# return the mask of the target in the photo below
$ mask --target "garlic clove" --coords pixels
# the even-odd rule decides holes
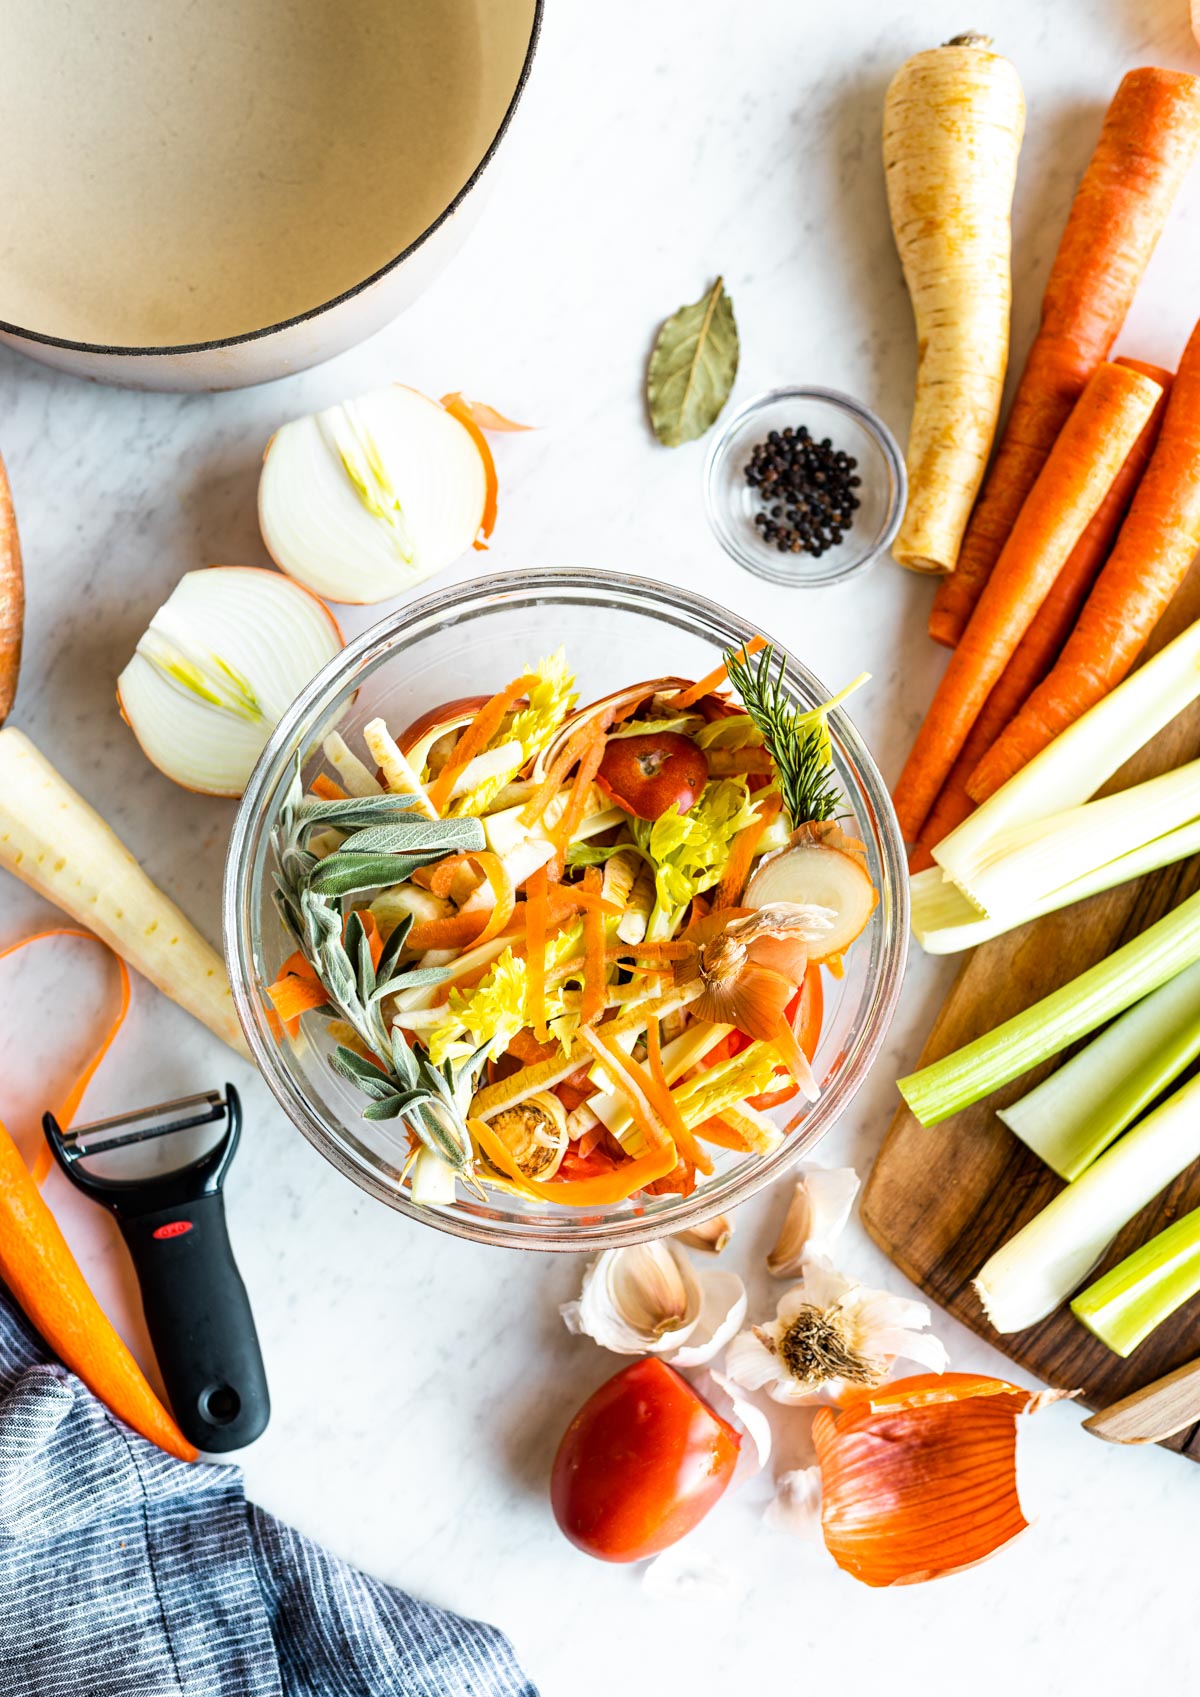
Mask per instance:
[[[831,1169],[814,1166],[804,1170],[797,1182],[776,1242],[767,1257],[767,1268],[775,1277],[786,1278],[798,1275],[804,1262],[825,1254],[844,1228],[860,1186],[856,1172],[851,1168]]]
[[[659,1239],[643,1245],[602,1252],[586,1269],[579,1298],[559,1309],[570,1331],[589,1336],[603,1347],[617,1353],[666,1355],[689,1338],[700,1318],[703,1301],[701,1285],[684,1250],[669,1240]]]
[[[720,1213],[692,1228],[675,1234],[676,1241],[690,1249],[716,1254],[720,1254],[728,1245],[734,1229],[733,1223],[729,1216]]]
[[[765,1412],[739,1392],[739,1388],[728,1375],[709,1369],[694,1381],[694,1388],[717,1414],[738,1430],[743,1439],[730,1488],[746,1483],[766,1467],[771,1457],[773,1441],[771,1422]]]
[[[821,1542],[821,1481],[820,1468],[814,1465],[784,1473],[778,1478],[775,1495],[764,1514],[764,1522],[775,1530],[783,1531],[809,1542]]]
[[[697,1274],[701,1290],[700,1312],[689,1335],[667,1358],[678,1368],[700,1366],[711,1360],[730,1343],[744,1322],[747,1308],[747,1294],[741,1278],[733,1272],[722,1269],[703,1269]]]

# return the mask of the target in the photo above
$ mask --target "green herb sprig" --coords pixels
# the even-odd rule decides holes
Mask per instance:
[[[830,702],[804,713],[789,700],[784,689],[785,660],[780,656],[773,676],[774,648],[768,644],[753,661],[741,650],[724,653],[729,678],[736,688],[747,712],[760,732],[776,769],[781,797],[793,829],[805,823],[831,820],[845,805],[832,765],[832,749],[827,724],[828,713],[868,678],[864,673]]]
[[[358,912],[344,912],[351,896],[404,881],[417,867],[438,861],[451,852],[482,850],[486,840],[478,818],[431,820],[414,811],[414,798],[390,795],[306,802],[297,772],[271,837],[276,859],[275,898],[281,917],[318,977],[332,1008],[351,1026],[380,1065],[341,1045],[330,1058],[333,1068],[372,1099],[363,1116],[371,1121],[405,1117],[423,1144],[467,1183],[473,1180],[475,1154],[464,1117],[486,1052],[481,1049],[456,1068],[448,1061],[439,1069],[409,1046],[401,1030],[389,1030],[381,1004],[390,995],[444,981],[448,968],[397,968],[412,921],[408,916],[390,935],[376,964],[372,962],[368,933]],[[320,859],[307,847],[313,831],[330,829],[348,833],[340,847]]]

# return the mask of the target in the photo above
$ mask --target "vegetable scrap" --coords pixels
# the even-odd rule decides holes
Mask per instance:
[[[834,448],[830,438],[814,439],[803,424],[769,432],[765,440],[754,445],[744,472],[746,484],[756,491],[764,507],[752,520],[766,541],[782,553],[806,553],[818,558],[841,542],[852,527],[862,499],[855,493],[862,485],[856,458]]]
[[[330,1063],[367,1101],[365,1117],[401,1121],[410,1142],[401,1180],[416,1203],[451,1207],[459,1184],[567,1207],[611,1206],[644,1193],[690,1195],[736,1164],[771,1153],[785,1136],[768,1111],[794,1098],[817,1100],[823,967],[833,972],[869,922],[877,899],[864,847],[833,820],[844,808],[827,716],[843,697],[806,711],[797,706],[780,657],[759,640],[703,679],[651,678],[584,705],[560,649],[490,696],[446,703],[393,736],[379,719],[363,730],[378,775],[335,734],[324,744],[330,772],[297,773],[273,835],[278,903],[294,950],[267,991],[289,1041],[305,1020],[320,1020],[336,1040]],[[709,1335],[692,1311],[697,1290],[723,1288],[726,1315],[712,1318],[720,1337],[738,1296],[723,1272],[695,1280],[679,1246],[648,1251],[635,1286],[609,1287],[604,1261],[578,1311],[587,1330],[630,1324],[626,1304],[645,1316],[670,1280],[690,1293],[687,1320]],[[678,1332],[668,1313],[659,1336]]]

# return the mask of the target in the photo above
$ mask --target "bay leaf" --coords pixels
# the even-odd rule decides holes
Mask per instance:
[[[671,448],[702,436],[717,419],[731,391],[738,369],[739,341],[732,303],[719,276],[708,292],[697,301],[678,310],[662,324],[651,353],[647,379],[647,398],[651,424],[659,441]]]

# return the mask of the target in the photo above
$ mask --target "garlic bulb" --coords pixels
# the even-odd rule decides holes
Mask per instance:
[[[680,1245],[666,1238],[644,1244],[601,1253],[586,1269],[579,1299],[562,1306],[561,1313],[569,1331],[587,1336],[617,1354],[656,1354],[680,1367],[704,1364],[722,1350],[744,1321],[747,1297],[740,1277],[722,1269],[696,1270]]]

